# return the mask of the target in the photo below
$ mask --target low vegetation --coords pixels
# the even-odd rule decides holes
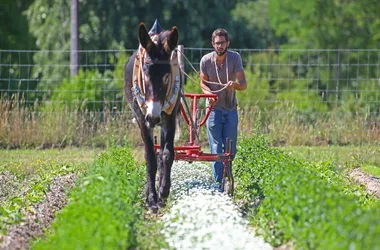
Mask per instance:
[[[53,150],[49,151],[39,151],[40,154],[35,154],[37,151],[23,150],[16,151],[0,151],[1,158],[0,163],[0,227],[1,233],[6,233],[8,226],[17,224],[23,221],[23,211],[27,211],[34,205],[42,201],[51,184],[58,175],[63,176],[72,173],[80,175],[86,167],[88,159],[84,157],[92,156],[93,151],[85,152],[78,150],[69,156]]]
[[[159,227],[144,220],[144,210],[142,196],[142,190],[144,183],[144,169],[135,162],[128,148],[120,148],[113,146],[107,151],[101,154],[87,170],[85,176],[82,177],[77,186],[73,191],[68,205],[62,210],[45,239],[39,240],[32,245],[32,249],[128,249],[132,248],[147,249],[156,249],[164,247],[165,243],[159,234],[148,237],[146,236],[153,231],[151,227]]]
[[[123,145],[125,135],[128,135],[128,141],[135,146],[141,146],[141,139],[137,125],[132,122],[132,115],[126,107],[124,107],[125,112],[115,111],[110,103],[105,103],[102,112],[88,110],[86,100],[79,102],[72,106],[49,104],[43,104],[43,112],[39,109],[40,103],[36,102],[34,106],[26,106],[16,98],[10,100],[6,99],[0,100],[0,148],[10,149],[21,148],[52,148],[77,147],[108,148],[109,137],[114,137],[118,145]],[[294,107],[278,106],[274,111],[266,110],[257,105],[239,107],[239,130],[243,136],[250,135],[256,130],[266,134],[271,145],[278,146],[290,146],[305,145],[309,146],[334,145],[378,145],[380,138],[379,128],[374,125],[368,126],[365,121],[369,117],[365,113],[345,116],[338,112],[332,111],[321,116],[315,117],[311,120],[305,120],[305,114],[299,113]],[[181,142],[182,144],[188,141],[188,128],[184,121],[182,127]],[[203,132],[201,138],[207,138]],[[255,124],[261,124],[258,128]]]
[[[346,249],[350,247],[358,249],[375,249],[379,244],[377,237],[379,231],[377,214],[380,208],[379,202],[365,192],[363,188],[352,184],[345,176],[346,170],[358,166],[378,166],[377,147],[299,147],[271,148],[269,143],[261,136],[255,136],[256,139],[248,138],[239,141],[239,153],[234,163],[234,172],[236,183],[236,199],[245,202],[243,206],[251,221],[272,245],[276,246],[284,244],[294,245],[298,249]],[[111,147],[100,155],[103,150],[57,150],[21,150],[1,151],[0,168],[3,180],[8,180],[6,184],[2,183],[0,219],[3,233],[8,225],[20,223],[22,219],[21,209],[26,209],[41,201],[52,182],[55,176],[75,172],[79,177],[76,187],[70,195],[69,204],[59,213],[52,227],[47,230],[46,236],[35,241],[32,245],[33,249],[70,248],[125,248],[154,249],[167,247],[160,230],[162,225],[145,214],[143,196],[144,168],[135,159],[143,157],[137,152],[124,147],[116,147],[114,142],[107,142]]]
[[[380,207],[380,203],[364,191],[362,187],[352,185],[346,177],[340,174],[336,165],[329,162],[314,164],[309,163],[292,156],[282,150],[270,148],[268,143],[262,136],[258,136],[254,139],[250,138],[240,141],[239,154],[234,162],[234,174],[237,182],[236,197],[246,202],[245,207],[253,224],[257,225],[262,234],[275,246],[286,244],[294,244],[297,249],[378,249],[380,245],[380,239],[376,236],[380,234],[378,211]]]

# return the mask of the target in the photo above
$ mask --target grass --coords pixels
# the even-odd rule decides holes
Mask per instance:
[[[36,101],[33,106],[26,106],[23,100],[18,100],[19,96],[15,96],[10,99],[0,99],[0,148],[12,149],[29,148],[52,148],[81,147],[104,148],[109,147],[109,138],[114,137],[117,144],[119,145],[124,143],[124,136],[128,135],[128,141],[135,143],[140,136],[137,126],[131,123],[131,112],[114,112],[113,108],[108,106],[101,112],[94,112],[87,110],[85,105],[86,101],[84,100],[81,106],[70,107],[61,105],[49,104],[42,105]]]
[[[19,165],[25,166],[30,165],[30,163],[36,160],[45,161],[52,161],[64,163],[64,162],[87,163],[91,163],[94,159],[94,157],[104,151],[103,149],[83,148],[73,148],[68,147],[63,149],[51,149],[39,150],[31,149],[9,150],[0,150],[0,167]]]
[[[99,149],[69,148],[63,149],[39,150],[25,149],[27,150],[0,150],[0,172],[7,171],[17,176],[25,181],[34,177],[38,171],[51,169],[55,165],[69,165],[79,171],[84,171],[89,164],[93,161],[96,155],[100,154],[103,150]]]
[[[329,161],[333,163],[340,168],[350,170],[353,168],[359,167],[366,173],[376,177],[380,177],[380,148],[375,146],[321,146],[317,147],[295,146],[290,146],[286,147],[279,147],[283,150],[290,153],[299,158],[306,161],[313,162],[325,162]]]
[[[370,175],[375,177],[380,178],[380,167],[376,166],[369,165],[365,165],[360,168],[366,173]]]
[[[140,132],[137,125],[131,122],[133,115],[126,105],[120,111],[108,103],[104,103],[104,109],[96,112],[86,109],[86,100],[78,102],[76,106],[66,106],[55,103],[41,103],[37,101],[33,106],[27,106],[20,96],[15,95],[11,98],[0,99],[0,148],[14,149],[27,148],[55,148],[76,147],[109,148],[109,138],[114,137],[117,145],[124,145],[124,137],[127,137],[128,143],[132,148],[141,145]],[[310,116],[307,112],[303,112],[294,107],[281,105],[270,110],[255,105],[239,106],[239,131],[243,137],[250,136],[256,130],[261,133],[267,135],[271,145],[308,145],[312,146],[325,145],[378,145],[380,140],[380,133],[377,124],[379,118],[370,116],[365,113],[352,114],[348,112],[342,113],[336,110]],[[184,143],[188,141],[188,126],[183,122],[181,139]],[[201,136],[203,142],[207,140],[205,129],[202,128]]]

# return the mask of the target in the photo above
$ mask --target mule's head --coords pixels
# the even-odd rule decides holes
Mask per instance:
[[[146,114],[145,119],[148,126],[152,128],[160,122],[161,113],[165,102],[167,90],[171,79],[171,69],[170,60],[172,51],[176,48],[178,41],[178,31],[176,27],[174,27],[169,31],[164,31],[154,36],[153,41],[149,34],[144,23],[140,23],[138,35],[141,46],[145,49],[146,53],[142,70],[142,78],[144,79],[145,87],[145,94]]]

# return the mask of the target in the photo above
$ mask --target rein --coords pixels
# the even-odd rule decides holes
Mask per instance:
[[[223,84],[220,80],[218,75],[218,81],[220,82],[214,82],[206,80],[202,80],[203,82],[216,85],[219,85],[224,86],[221,89],[217,90],[206,90],[212,93],[217,93],[222,91],[227,88],[227,83]],[[182,55],[187,61],[194,71],[195,72],[197,73],[198,77],[200,77],[200,72],[196,70],[192,63],[189,60],[182,51],[178,50],[176,50],[182,54]],[[195,80],[189,75],[180,67],[181,68],[181,72],[191,80],[195,83],[198,84],[200,82]],[[200,85],[201,88],[204,89],[206,89],[205,88]],[[228,78],[228,71],[227,73],[227,80]],[[229,64],[225,65],[228,66],[228,65]]]

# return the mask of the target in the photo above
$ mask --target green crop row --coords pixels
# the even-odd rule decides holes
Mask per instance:
[[[93,164],[87,170],[86,175],[81,178],[77,186],[73,190],[68,204],[57,217],[51,228],[44,239],[37,240],[32,245],[32,249],[124,249],[137,248],[142,249],[152,247],[163,246],[164,242],[160,238],[160,234],[150,238],[146,236],[153,224],[144,220],[144,210],[142,196],[142,188],[144,184],[144,169],[134,161],[128,148],[118,148],[114,146],[97,158]]]
[[[0,173],[7,173],[12,179],[2,183],[1,189],[4,193],[1,194],[3,199],[0,199],[0,231],[5,234],[9,225],[21,223],[23,220],[23,211],[27,211],[32,206],[42,201],[51,184],[53,183],[55,177],[59,175],[65,175],[75,171],[74,167],[64,164],[48,164],[44,163],[33,170],[36,172],[32,174],[30,180],[21,175],[13,175],[15,174],[0,168]]]
[[[245,205],[252,223],[260,228],[260,233],[264,235],[266,240],[277,246],[284,244],[294,245],[296,249],[380,249],[380,219],[379,215],[380,207],[380,202],[366,193],[363,188],[352,184],[345,176],[337,172],[337,167],[330,163],[312,164],[299,160],[280,150],[270,148],[264,137],[259,136],[240,141],[239,152],[234,162],[234,174],[237,183],[236,198],[247,201]]]

